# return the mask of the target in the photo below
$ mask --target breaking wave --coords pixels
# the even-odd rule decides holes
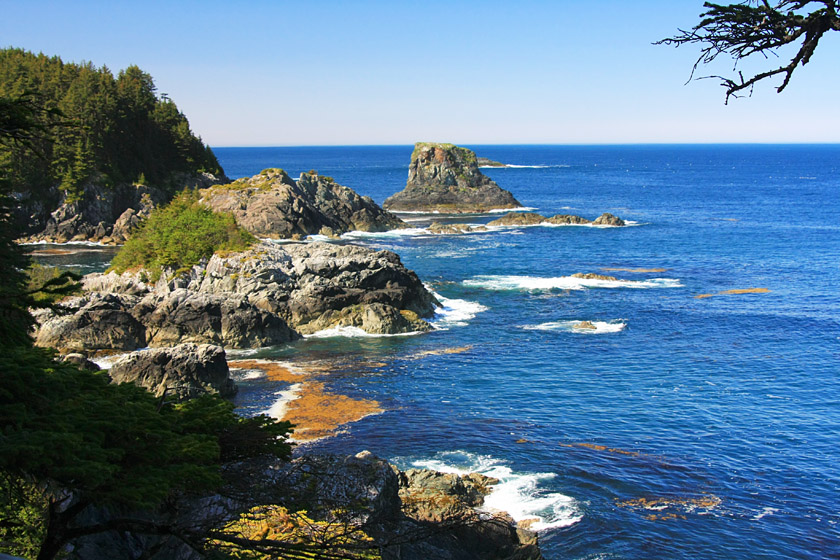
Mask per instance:
[[[528,325],[521,327],[526,330],[553,331],[569,332],[580,334],[604,334],[622,332],[628,324],[618,321],[605,322],[601,321],[586,321],[570,320],[568,321],[549,322],[536,325]]]
[[[479,511],[494,512],[505,511],[517,522],[527,521],[530,529],[538,531],[569,526],[575,524],[583,518],[583,514],[574,498],[544,489],[544,482],[553,479],[556,475],[552,473],[524,473],[516,472],[501,460],[485,455],[480,455],[463,451],[437,452],[432,458],[408,460],[394,459],[395,464],[405,468],[424,468],[446,473],[465,475],[471,473],[478,473],[498,479],[499,483],[493,486]]]
[[[479,303],[461,299],[447,298],[437,293],[431,292],[443,306],[436,310],[435,318],[431,322],[433,327],[440,330],[446,330],[451,327],[457,327],[464,326],[479,313],[490,309]]]
[[[565,290],[580,290],[592,288],[623,288],[636,289],[673,288],[684,287],[678,279],[664,278],[657,278],[639,281],[623,280],[586,279],[572,276],[550,277],[541,277],[497,275],[483,275],[464,280],[463,285],[499,291],[509,290],[532,291]]]

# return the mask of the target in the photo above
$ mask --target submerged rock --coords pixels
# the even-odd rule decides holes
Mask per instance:
[[[413,211],[459,213],[470,212],[482,212],[502,208],[516,208],[522,206],[511,193],[501,188],[493,181],[480,172],[475,153],[468,149],[448,144],[420,142],[416,144],[411,157],[408,180],[405,189],[385,200],[383,207],[393,211]]]
[[[574,324],[573,327],[574,329],[589,330],[597,330],[597,326],[590,321],[585,320]]]
[[[218,346],[212,345],[183,344],[170,348],[150,349],[131,353],[123,357],[113,364],[109,371],[113,383],[130,382],[145,388],[157,396],[166,395],[167,399],[182,400],[193,398],[206,393],[218,394],[224,397],[233,396],[237,391],[236,385],[230,377],[224,349]]]
[[[352,230],[380,232],[407,226],[403,221],[380,207],[370,198],[360,196],[351,189],[338,184],[330,177],[323,176],[313,171],[302,174],[296,183],[281,169],[267,169],[252,177],[238,180],[230,184],[214,186],[201,191],[201,202],[215,211],[232,213],[239,225],[258,237],[289,238],[318,234],[334,237]]]

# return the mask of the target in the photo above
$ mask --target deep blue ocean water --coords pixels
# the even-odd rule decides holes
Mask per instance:
[[[547,216],[562,212],[591,218],[608,211],[637,224],[626,228],[548,227],[511,228],[461,236],[430,236],[418,231],[354,238],[354,242],[392,250],[461,316],[438,321],[438,331],[418,336],[313,338],[255,354],[301,365],[326,362],[335,373],[325,378],[330,391],[379,401],[386,411],[349,425],[337,436],[308,445],[311,449],[354,453],[364,449],[401,464],[488,472],[504,482],[492,500],[521,518],[539,516],[543,551],[547,559],[840,558],[840,158],[840,146],[679,146],[470,146],[481,156],[524,167],[483,170],[524,204]],[[404,187],[412,147],[215,148],[218,157],[230,178],[249,176],[267,167],[282,167],[293,176],[313,168],[379,202]],[[276,399],[279,388],[264,380],[244,380],[239,398],[244,410],[263,411]],[[495,216],[407,216],[418,229],[435,219],[484,224]],[[577,281],[568,277],[576,272],[608,274],[633,283]],[[768,292],[694,297],[701,294],[762,287]],[[596,323],[596,333],[576,330],[570,326],[583,319]]]

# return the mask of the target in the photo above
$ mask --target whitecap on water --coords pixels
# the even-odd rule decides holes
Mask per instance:
[[[429,230],[422,228],[405,228],[401,229],[396,229],[383,232],[376,232],[354,231],[347,232],[341,235],[341,239],[348,239],[391,238],[416,237],[430,234]]]
[[[547,277],[514,276],[502,275],[484,275],[464,280],[463,285],[499,291],[511,290],[532,291],[565,290],[581,290],[589,288],[621,288],[640,289],[663,288],[677,288],[683,286],[678,279],[662,278],[657,278],[640,281],[622,280],[587,279],[571,276]]]
[[[599,334],[616,333],[622,331],[628,325],[620,321],[602,322],[604,321],[587,321],[595,328],[578,326],[584,321],[574,320],[567,321],[549,322],[536,325],[528,325],[521,327],[526,330],[559,331],[576,333],[581,334]]]
[[[489,456],[460,451],[438,452],[432,458],[409,460],[394,459],[395,464],[406,467],[424,468],[446,473],[465,475],[471,473],[478,473],[498,479],[499,483],[493,486],[480,511],[494,512],[505,511],[516,521],[535,520],[528,526],[532,530],[538,531],[569,526],[581,520],[583,515],[574,498],[544,489],[544,482],[553,479],[556,475],[552,473],[526,473],[516,472],[504,462]]]
[[[441,330],[445,330],[451,327],[464,326],[479,313],[489,309],[479,303],[461,299],[447,298],[439,294],[432,291],[432,293],[443,306],[437,309],[435,316],[431,323],[434,328]]]

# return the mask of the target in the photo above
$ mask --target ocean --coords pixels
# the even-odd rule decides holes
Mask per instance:
[[[432,236],[423,230],[432,220],[484,224],[498,215],[405,215],[412,228],[383,234],[350,234],[344,241],[395,251],[446,304],[431,333],[412,336],[373,337],[345,331],[243,355],[330,370],[322,379],[330,392],[379,402],[383,412],[344,426],[337,436],[302,445],[306,450],[348,453],[368,450],[403,467],[424,466],[455,472],[479,471],[501,479],[488,504],[535,523],[547,559],[719,559],[840,558],[840,145],[644,145],[636,146],[469,146],[480,155],[515,166],[482,170],[526,206],[544,215],[575,214],[591,219],[607,211],[630,221],[629,228],[519,226],[466,235]],[[293,177],[313,168],[379,203],[404,187],[412,146],[377,147],[214,148],[230,178],[249,176],[269,167],[282,167]],[[237,401],[245,413],[269,410],[288,386],[245,377]],[[597,273],[617,280],[590,280],[572,277],[576,273]],[[93,270],[104,266],[94,259],[68,258]],[[582,320],[596,328],[575,328]]]

